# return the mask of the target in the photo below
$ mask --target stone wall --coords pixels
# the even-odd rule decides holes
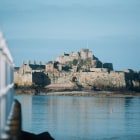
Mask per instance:
[[[60,84],[72,82],[76,82],[77,84],[83,86],[81,87],[86,88],[91,87],[91,88],[95,87],[103,89],[115,89],[124,88],[126,87],[126,83],[125,74],[124,72],[115,72],[111,71],[113,72],[84,72],[70,73],[72,72],[66,73],[67,72],[59,73],[54,73],[48,74],[48,76],[50,79],[52,84]]]
[[[28,73],[27,72],[23,74],[16,72],[14,74],[14,83],[18,85],[19,86],[32,86],[33,84],[43,86],[50,84],[51,82],[49,78],[46,74],[42,72],[38,72]]]
[[[51,84],[60,84],[69,83],[71,78],[70,78],[72,74],[71,72],[58,72],[56,73],[47,73],[48,77],[50,78]]]
[[[75,85],[84,89],[93,89],[95,88],[103,90],[119,90],[123,89],[134,90],[140,90],[140,73],[131,72],[115,71],[105,71],[107,70],[102,71],[98,70],[100,71],[86,72],[50,72],[46,73],[38,72],[30,74],[31,73],[26,73],[23,75],[16,72],[14,76],[15,78],[15,83],[22,86],[25,85],[29,85],[29,86],[33,84],[44,86],[52,84],[57,84],[57,85],[61,84],[61,86],[64,84],[69,84],[73,83]]]
[[[81,59],[93,58],[93,55],[91,51],[88,50],[90,49],[81,49],[80,53]]]
[[[24,74],[26,72],[32,72],[32,69],[28,66],[30,65],[21,65],[23,66],[19,69],[19,73]]]
[[[108,72],[110,70],[106,68],[90,68],[90,72],[101,72],[99,73],[104,72]]]
[[[79,83],[81,83],[83,87],[95,87],[101,89],[114,89],[125,88],[126,85],[125,80],[125,74],[122,72],[118,73],[114,72],[109,73],[107,72],[84,72],[86,73],[81,73],[79,76]]]
[[[28,86],[32,85],[32,74],[30,73],[21,74],[17,72],[14,72],[14,83],[20,86],[25,86],[23,85]]]

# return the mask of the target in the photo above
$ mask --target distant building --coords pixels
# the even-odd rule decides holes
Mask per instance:
[[[28,73],[39,72],[44,72],[45,70],[45,65],[35,64],[30,64],[30,59],[27,64],[24,64],[24,61],[21,67],[19,69],[19,73],[22,74]]]
[[[81,49],[81,51],[79,52],[72,52],[69,54],[64,53],[55,60],[62,64],[65,64],[66,62],[73,61],[75,59],[84,59],[82,60],[89,58],[93,59],[93,54],[90,50],[89,52],[89,49]]]
[[[90,68],[103,68],[111,70],[113,70],[113,64],[111,63],[104,63],[102,62],[97,58],[93,55],[92,51],[91,51],[88,49],[81,49],[80,52],[71,52],[69,55],[68,53],[64,53],[55,60],[58,62],[58,63],[63,65],[63,66],[69,62],[73,62],[74,59],[75,61],[75,59],[79,61],[80,60],[87,61],[85,60],[90,61],[92,62],[87,66],[87,65],[85,65],[81,68],[83,68],[83,71],[90,71]]]
[[[46,65],[45,67],[45,71],[48,72],[57,72],[58,70],[58,68],[56,67],[58,67],[56,62],[52,61],[49,61]]]
[[[39,84],[46,84],[48,82],[45,73],[44,75],[45,69],[45,65],[40,64],[42,63],[38,64],[34,63],[35,64],[30,64],[30,59],[27,64],[23,64],[25,63],[23,62],[21,67],[20,68],[16,67],[15,66],[14,75],[14,80],[15,84],[21,85],[25,85],[26,87],[26,85]]]
[[[26,65],[23,61],[21,68],[15,67],[14,75],[15,83],[17,83],[20,85],[31,85],[34,83],[40,84],[43,83],[43,84],[48,83],[50,82],[48,77],[46,77],[50,74],[51,75],[58,74],[58,76],[59,78],[59,75],[63,75],[63,73],[67,72],[72,74],[84,72],[91,72],[102,73],[109,72],[113,70],[113,64],[111,63],[104,63],[102,62],[97,58],[93,55],[92,51],[91,51],[88,49],[81,49],[80,52],[71,52],[70,54],[64,53],[56,59],[58,60],[56,61],[50,61],[44,65],[43,66],[41,62],[40,61],[38,65],[35,60],[32,65],[29,59]]]
[[[93,55],[92,51],[89,51],[89,49],[81,49],[80,54],[81,59],[86,59],[90,58],[93,59]]]

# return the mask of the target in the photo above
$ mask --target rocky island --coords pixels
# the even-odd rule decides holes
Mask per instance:
[[[99,60],[89,49],[82,49],[78,52],[64,53],[58,57],[55,61],[50,61],[44,65],[40,62],[38,65],[35,60],[33,64],[32,65],[29,59],[27,65],[23,62],[21,67],[15,67],[14,74],[15,92],[18,93],[24,93],[33,94],[46,93],[54,91],[56,92],[61,91],[134,91],[139,92],[140,90],[140,71],[138,72],[128,69],[124,71],[117,71],[113,70],[113,64],[111,63],[104,63]]]

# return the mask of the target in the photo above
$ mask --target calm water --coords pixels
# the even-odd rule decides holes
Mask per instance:
[[[104,98],[88,97],[54,96],[15,96],[20,101],[22,105],[23,125],[23,129],[35,133],[40,133],[45,131],[49,131],[52,136],[57,140],[133,140],[140,140],[140,98]]]

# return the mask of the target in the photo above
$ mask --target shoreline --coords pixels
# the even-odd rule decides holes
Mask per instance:
[[[116,92],[112,91],[114,92],[110,91],[87,91],[89,92],[85,91],[73,91],[69,92],[68,90],[68,92],[64,91],[65,92],[56,92],[42,93],[38,94],[40,95],[55,96],[82,96],[89,97],[87,96],[100,97],[117,97],[115,98],[119,97],[117,98],[124,97],[140,97],[140,93],[125,92],[125,93],[118,92],[114,91]]]
[[[45,91],[43,90],[37,93],[32,89],[31,90],[29,89],[26,91],[24,91],[20,89],[16,90],[18,89],[15,89],[15,95],[32,95],[47,96],[78,96],[89,97],[87,96],[91,97],[89,96],[98,97],[114,97],[118,98],[125,97],[140,97],[140,92],[130,91],[91,91],[93,90],[86,91],[82,90],[84,91],[73,91],[75,90],[69,91]]]

